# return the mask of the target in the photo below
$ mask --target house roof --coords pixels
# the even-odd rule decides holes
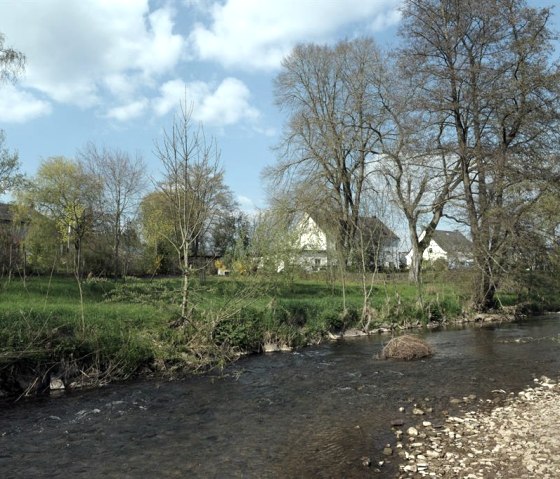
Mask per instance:
[[[373,216],[374,217],[360,217],[360,221],[365,225],[365,230],[369,232],[371,236],[386,242],[391,242],[398,241],[401,239],[390,229],[377,217]]]
[[[472,253],[472,242],[468,239],[459,231],[455,231],[435,230],[431,239],[435,242],[447,253]]]
[[[367,239],[367,241],[382,242],[385,244],[389,244],[400,240],[399,236],[398,236],[378,218],[375,216],[360,216],[359,221],[361,227],[363,227],[364,235]],[[328,230],[325,226],[329,222],[325,215],[318,212],[307,213],[308,215],[324,233]]]
[[[10,211],[11,206],[10,204],[2,203],[0,203],[0,221],[9,222],[11,222],[13,216],[11,210]]]

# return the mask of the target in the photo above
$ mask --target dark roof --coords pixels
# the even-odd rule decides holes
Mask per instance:
[[[400,240],[400,238],[376,216],[359,216],[359,227],[363,225],[364,237],[368,242],[372,240],[377,243],[384,242],[385,244]],[[327,226],[330,222],[332,225],[332,219],[327,219],[325,215],[319,212],[315,211],[308,214],[325,233],[329,230]]]
[[[11,210],[10,211],[11,206],[10,204],[0,203],[0,221],[9,222],[11,222],[13,216]]]
[[[453,254],[462,253],[472,253],[472,242],[468,239],[459,231],[455,231],[435,230],[431,239],[438,244],[445,252]]]
[[[372,237],[386,241],[391,242],[400,240],[401,239],[378,218],[374,216],[375,217],[360,217],[359,221],[365,225],[364,229],[370,233]]]

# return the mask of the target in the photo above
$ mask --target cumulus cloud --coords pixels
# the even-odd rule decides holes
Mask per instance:
[[[13,123],[22,123],[42,116],[49,115],[52,110],[51,104],[46,101],[38,99],[31,94],[17,89],[13,85],[3,86],[0,90],[0,122]]]
[[[112,108],[107,112],[107,117],[123,122],[130,120],[135,119],[139,117],[145,112],[147,108],[149,103],[147,99],[142,99],[118,107]]]
[[[162,116],[178,106],[182,102],[186,100],[188,104],[192,104],[193,112],[193,119],[212,126],[227,126],[243,121],[253,121],[259,118],[259,111],[250,104],[250,92],[246,85],[239,79],[228,77],[215,87],[207,83],[199,81],[186,83],[181,80],[175,80],[165,83],[160,89],[160,96],[153,101],[153,108],[157,115]]]
[[[198,22],[189,37],[190,47],[200,59],[217,61],[227,67],[236,67],[254,69],[273,69],[278,67],[283,57],[288,53],[295,43],[302,41],[327,41],[332,34],[344,29],[362,28],[364,33],[382,29],[399,21],[398,9],[402,0],[354,0],[319,2],[308,0],[287,0],[272,2],[267,2],[260,0],[226,0],[226,3],[215,3],[211,8],[211,25],[207,26]]]
[[[182,57],[185,41],[181,36],[173,32],[174,11],[166,7],[150,11],[148,0],[126,1],[91,0],[60,0],[33,2],[33,14],[30,14],[28,2],[12,2],[8,5],[0,5],[0,15],[3,21],[3,31],[13,47],[25,53],[27,60],[25,76],[21,80],[21,85],[41,91],[56,101],[86,107],[98,104],[105,88],[115,95],[130,95],[134,93],[132,86],[151,82],[153,78],[172,71]]]

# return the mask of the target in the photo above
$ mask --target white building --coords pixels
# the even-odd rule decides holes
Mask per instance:
[[[325,229],[322,229],[311,215],[305,213],[297,224],[296,229],[297,234],[296,247],[300,251],[298,261],[306,270],[319,270],[327,267],[335,255],[334,241],[330,239]],[[360,219],[364,226],[363,230],[364,243],[368,244],[370,268],[379,267],[391,268],[398,267],[398,247],[401,239],[387,227],[382,221],[375,217],[365,217]]]
[[[460,231],[452,231],[436,230],[433,234],[432,238],[428,246],[424,251],[423,256],[423,261],[430,262],[434,262],[437,260],[444,260],[450,268],[466,266],[471,265],[473,260],[472,249],[472,242],[465,237]],[[409,268],[412,263],[413,250],[411,250],[406,256],[406,263]],[[425,234],[424,231],[420,236],[420,241]]]

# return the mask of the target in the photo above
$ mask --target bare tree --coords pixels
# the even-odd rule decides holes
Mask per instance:
[[[98,178],[102,186],[102,214],[108,218],[113,244],[113,274],[115,278],[121,276],[122,270],[120,255],[121,242],[126,225],[135,217],[142,194],[146,186],[145,164],[140,156],[133,158],[126,152],[117,149],[99,148],[91,141],[79,152],[79,156],[89,171]]]
[[[484,310],[496,306],[495,294],[500,278],[504,274],[508,247],[516,236],[515,226],[542,192],[547,179],[553,176],[553,152],[558,149],[559,114],[559,65],[552,60],[552,36],[549,29],[550,9],[530,9],[524,0],[409,0],[404,4],[402,31],[406,44],[402,54],[406,57],[409,70],[422,80],[425,111],[445,117],[443,137],[459,160],[465,213],[463,220],[469,225],[474,247],[474,260],[479,272],[473,302],[474,309]]]
[[[344,264],[350,257],[360,211],[362,196],[368,176],[374,174],[379,144],[383,134],[385,119],[381,114],[382,110],[375,88],[369,78],[381,62],[379,53],[371,38],[339,42],[334,47],[309,44],[296,46],[290,55],[284,59],[281,72],[276,79],[276,100],[278,105],[290,115],[284,131],[284,137],[278,148],[279,156],[277,164],[265,172],[265,176],[278,188],[303,191],[311,187],[317,193],[316,202],[330,205],[330,214],[336,223],[338,251],[342,253]]]
[[[157,187],[165,199],[173,221],[173,233],[164,233],[167,240],[176,251],[183,279],[181,311],[181,320],[188,320],[190,315],[189,287],[190,269],[190,259],[193,249],[197,247],[209,224],[214,221],[220,210],[219,206],[222,199],[223,171],[220,164],[220,154],[214,139],[207,140],[201,125],[194,125],[192,118],[192,109],[182,103],[179,111],[175,118],[170,131],[164,131],[162,139],[157,143],[155,152],[162,164],[164,171],[164,179]]]
[[[411,72],[405,68],[400,68],[388,59],[377,74],[378,89],[386,112],[390,119],[392,127],[383,140],[383,173],[392,193],[393,200],[405,217],[412,249],[412,264],[409,270],[409,279],[416,283],[421,300],[422,268],[422,256],[428,246],[443,215],[444,209],[461,180],[460,162],[444,138],[446,117],[436,114],[427,114],[423,100],[422,84],[415,75],[406,75]],[[406,65],[406,57],[400,60]]]

